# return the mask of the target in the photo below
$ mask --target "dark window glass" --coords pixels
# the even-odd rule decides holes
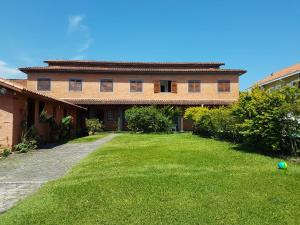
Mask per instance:
[[[113,80],[111,79],[102,79],[100,82],[100,91],[103,92],[113,92]]]
[[[230,89],[230,80],[219,80],[218,83],[218,92],[228,92],[232,91]]]
[[[199,80],[189,80],[188,83],[188,91],[191,92],[200,92],[201,90],[201,81]]]
[[[142,92],[143,90],[143,81],[141,80],[130,80],[130,92]]]
[[[82,91],[82,80],[78,79],[70,79],[69,82],[69,91]]]
[[[160,92],[171,92],[171,85],[172,81],[168,80],[160,80]]]
[[[48,78],[39,78],[37,81],[37,90],[40,91],[50,91],[51,87],[51,80]]]

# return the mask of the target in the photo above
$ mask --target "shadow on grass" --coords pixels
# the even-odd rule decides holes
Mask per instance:
[[[235,145],[230,148],[236,151],[247,153],[256,154],[258,154],[266,156],[273,158],[284,158],[284,156],[278,152],[279,153],[272,151],[268,151],[262,148],[262,147],[251,145],[237,143],[233,143]],[[233,142],[229,142],[231,143]]]
[[[257,154],[273,158],[288,158],[288,156],[284,155],[282,152],[278,151],[268,150],[260,146],[258,145],[260,144],[255,145],[251,145],[243,143],[235,142],[232,141],[227,139],[217,138],[195,134],[193,135],[203,138],[209,139],[213,139],[219,141],[230,143],[232,145],[231,148],[232,150],[241,152],[253,154]]]

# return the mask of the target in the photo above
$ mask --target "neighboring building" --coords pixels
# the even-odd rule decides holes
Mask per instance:
[[[269,75],[262,80],[256,83],[256,84],[265,89],[270,91],[281,88],[283,86],[289,85],[290,86],[296,86],[300,89],[300,63],[299,63],[283,69],[270,75]]]
[[[20,139],[22,131],[22,125],[26,120],[28,128],[33,125],[37,128],[41,141],[47,141],[49,138],[49,128],[48,124],[40,123],[39,116],[41,111],[45,109],[47,113],[53,116],[57,122],[60,121],[63,116],[70,115],[73,117],[74,127],[74,131],[78,127],[77,120],[77,116],[81,111],[85,111],[85,109],[81,107],[65,101],[56,99],[52,97],[39,93],[33,91],[28,89],[16,82],[9,81],[5,79],[0,78],[0,147],[11,147],[20,142]]]
[[[122,129],[126,127],[126,121],[124,121],[124,110],[134,105],[168,105],[179,106],[183,108],[190,106],[205,106],[228,105],[238,100],[239,94],[239,76],[245,73],[245,70],[235,69],[224,69],[220,68],[225,63],[204,63],[200,62],[190,63],[121,62],[91,61],[65,60],[49,60],[45,61],[49,66],[20,68],[20,70],[24,72],[28,75],[27,88],[40,93],[45,93],[52,96],[87,108],[89,112],[84,116],[99,118],[107,129]],[[191,124],[181,118],[178,121],[177,128],[181,130],[191,130]]]

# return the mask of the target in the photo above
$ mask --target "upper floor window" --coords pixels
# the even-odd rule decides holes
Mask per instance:
[[[218,80],[218,92],[230,92],[231,90],[230,84],[230,80]]]
[[[161,80],[159,81],[154,81],[154,93],[164,92],[168,92],[177,93],[177,83],[176,81],[166,80]]]
[[[291,82],[291,86],[293,86],[299,88],[300,88],[300,79],[298,80],[296,80]]]
[[[70,79],[69,82],[69,91],[82,91],[82,80],[80,79]]]
[[[142,92],[143,90],[143,81],[141,80],[130,80],[130,92]]]
[[[200,84],[201,86],[201,81],[199,80],[189,80],[188,83],[188,91],[191,92],[200,92],[201,90],[201,88]]]
[[[103,92],[113,92],[113,80],[111,79],[101,79],[100,84],[100,91]]]
[[[48,78],[39,78],[37,81],[37,90],[40,91],[50,91],[51,87],[51,80]]]

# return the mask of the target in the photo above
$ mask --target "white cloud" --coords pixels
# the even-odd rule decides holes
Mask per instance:
[[[93,41],[93,39],[90,34],[90,31],[89,27],[84,24],[83,23],[83,19],[86,17],[83,15],[75,15],[69,17],[69,22],[68,29],[69,33],[78,32],[82,33],[84,40],[82,44],[79,47],[77,51],[79,52],[83,52],[89,49]]]
[[[16,68],[11,67],[4,61],[0,60],[0,77],[6,77],[8,78],[17,76],[18,77],[23,73]]]
[[[82,52],[89,49],[91,45],[92,41],[92,38],[90,37],[86,37],[86,40],[85,41],[81,46],[78,51],[81,52]]]
[[[84,16],[82,15],[77,15],[73,16],[70,16],[69,19],[69,31],[74,31],[81,27],[82,25],[81,26],[81,22],[84,18]]]

